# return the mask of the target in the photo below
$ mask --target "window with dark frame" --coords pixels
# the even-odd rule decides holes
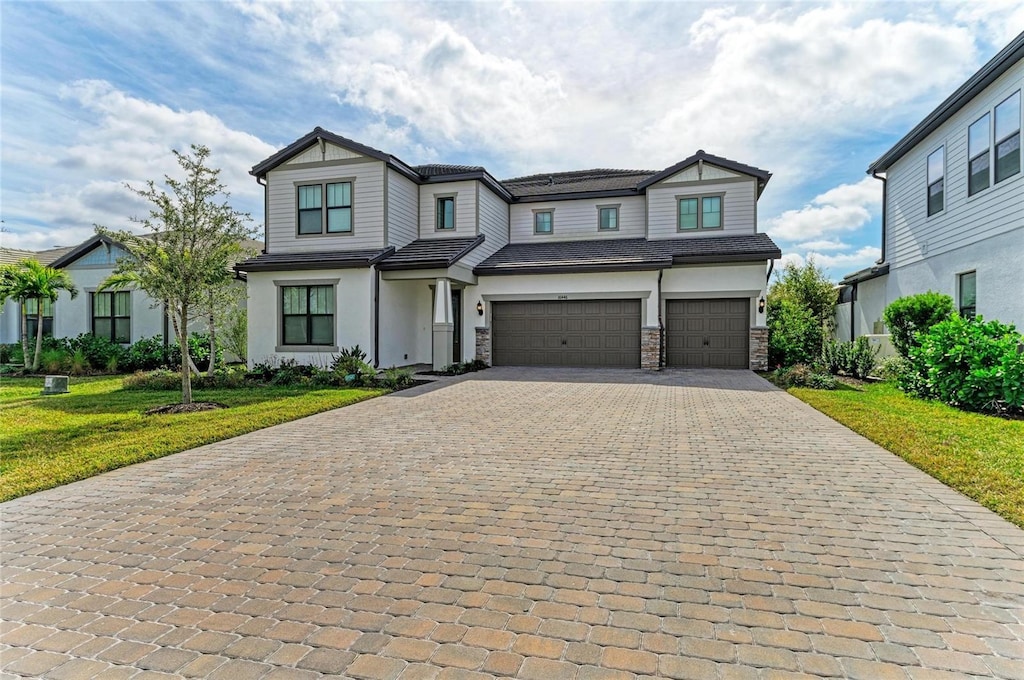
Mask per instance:
[[[40,300],[36,299],[29,299],[24,302],[26,317],[26,334],[29,339],[37,337],[38,313]],[[53,301],[46,299],[42,299],[42,306],[43,314],[42,323],[43,333],[44,337],[52,337],[53,333]]]
[[[344,234],[351,233],[353,228],[352,209],[352,182],[331,182],[323,184],[301,185],[297,187],[298,235]]]
[[[315,285],[311,286],[281,286],[282,345],[326,346],[334,344],[334,330],[335,298],[333,285]]]
[[[91,325],[92,335],[105,338],[115,343],[130,343],[130,335],[131,302],[129,291],[119,291],[117,292],[98,292],[90,293],[92,314]]]
[[[299,186],[297,189],[298,195],[298,233],[302,235],[321,234],[323,230],[322,223],[322,189],[320,184]]]
[[[599,207],[599,230],[618,230],[618,206]]]
[[[677,198],[677,231],[686,231],[722,228],[723,196],[705,196],[703,197],[683,197]]]
[[[550,234],[553,230],[553,211],[538,211],[534,213],[534,232],[538,234]]]
[[[976,271],[971,271],[959,275],[959,312],[962,317],[970,319],[976,317]]]
[[[926,171],[927,177],[927,215],[931,216],[940,212],[944,209],[944,146],[941,146],[927,157]]]
[[[969,127],[968,132],[968,195],[974,195],[990,186],[990,114],[988,112]]]
[[[1018,90],[995,107],[994,164],[994,183],[998,183],[1021,172],[1021,92]]]
[[[326,198],[327,216],[326,229],[327,233],[347,233],[352,231],[352,186],[350,182],[339,182],[326,184]]]
[[[445,196],[436,198],[436,230],[455,230],[455,196]]]

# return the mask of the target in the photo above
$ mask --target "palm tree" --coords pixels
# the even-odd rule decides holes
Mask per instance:
[[[38,370],[42,346],[44,301],[55,302],[62,290],[69,292],[71,298],[77,297],[78,291],[71,278],[66,272],[43,265],[35,259],[26,259],[14,264],[4,265],[0,270],[0,306],[10,298],[18,301],[21,307],[22,323],[21,339],[25,366],[33,371]],[[35,353],[30,367],[28,362],[27,311],[26,301],[37,300],[36,310],[37,316]]]

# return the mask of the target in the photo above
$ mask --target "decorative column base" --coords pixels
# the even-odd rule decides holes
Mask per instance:
[[[491,331],[490,327],[475,327],[475,345],[476,343],[475,356],[476,360],[485,362],[487,365],[491,365],[491,354],[492,350],[491,337]]]
[[[640,365],[641,369],[650,370],[660,370],[661,332],[660,327],[643,327],[641,330],[641,350]]]
[[[750,369],[756,371],[764,371],[768,370],[768,327],[753,327],[750,329],[749,354]]]
[[[448,323],[433,323],[433,353],[432,366],[433,370],[438,371],[442,370],[453,363],[453,348],[454,324]]]

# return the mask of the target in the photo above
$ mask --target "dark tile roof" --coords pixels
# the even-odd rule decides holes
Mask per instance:
[[[669,267],[674,264],[705,263],[774,259],[781,257],[781,251],[765,233],[751,235],[707,237],[685,237],[661,240],[633,239],[605,239],[599,240],[509,244],[477,266],[473,272],[482,275],[556,273],[638,270],[651,270]]]
[[[890,266],[887,262],[886,264],[876,264],[869,267],[847,275],[840,281],[840,285],[850,285],[867,281],[883,276],[889,273]]]
[[[394,252],[393,246],[383,249],[366,249],[346,251],[338,251],[264,254],[242,261],[235,265],[235,270],[241,272],[304,270],[321,269],[355,268],[366,267],[379,262]]]
[[[428,177],[432,176],[455,175],[467,173],[474,173],[485,172],[485,168],[481,166],[474,166],[443,164],[428,164],[424,165],[412,166],[412,169],[422,176]]]
[[[638,188],[644,188],[667,178],[701,161],[729,170],[757,178],[760,182],[758,189],[758,197],[765,185],[771,177],[771,173],[756,167],[740,163],[723,157],[711,154],[699,149],[695,154],[663,170],[653,174],[639,183]]]
[[[403,247],[379,264],[379,270],[401,270],[435,268],[446,268],[455,263],[484,241],[484,234],[475,237],[419,239]]]
[[[523,197],[575,193],[635,190],[641,181],[655,174],[656,171],[611,169],[591,169],[578,171],[551,173],[545,173],[502,180],[501,184],[516,197]]]
[[[36,251],[24,249],[6,248],[0,248],[0,264],[13,264],[26,259],[33,259],[44,265],[48,265],[57,259],[73,249],[73,247],[58,247],[40,251]]]

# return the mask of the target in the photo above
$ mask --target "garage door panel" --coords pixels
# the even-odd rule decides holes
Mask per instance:
[[[742,298],[691,300],[670,300],[666,302],[666,364],[671,367],[747,368],[749,364],[748,350],[749,342],[749,300]]]
[[[639,299],[627,300],[544,301],[527,303],[495,302],[492,308],[492,341],[493,361],[495,365],[577,366],[610,366],[639,367],[641,305]]]

